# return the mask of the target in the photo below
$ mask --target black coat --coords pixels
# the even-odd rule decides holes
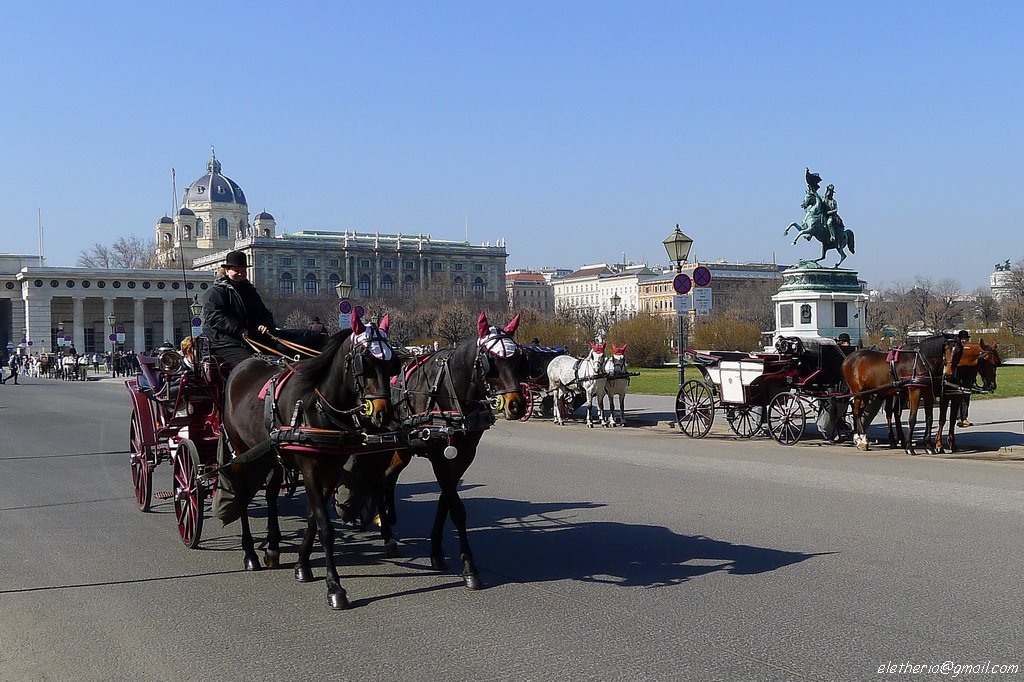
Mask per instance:
[[[233,282],[224,275],[216,280],[208,293],[204,306],[204,321],[203,334],[211,339],[213,347],[241,347],[245,344],[242,339],[243,331],[254,336],[257,332],[257,326],[264,325],[271,329],[275,329],[275,323],[272,315],[263,302],[255,288],[249,281]]]

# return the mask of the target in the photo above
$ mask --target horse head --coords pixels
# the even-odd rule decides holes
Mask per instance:
[[[490,397],[493,407],[501,409],[507,420],[518,420],[525,412],[526,404],[521,391],[525,365],[523,353],[512,337],[519,325],[521,317],[518,313],[504,328],[491,326],[485,312],[480,312],[478,319],[478,332],[476,366],[486,388],[485,393]]]
[[[401,368],[387,337],[391,317],[387,315],[377,324],[364,322],[357,311],[353,311],[351,319],[352,334],[343,342],[340,354],[344,355],[346,388],[355,395],[361,407],[361,414],[373,427],[382,428],[392,421],[394,414],[390,391],[390,380]]]
[[[990,392],[994,392],[997,388],[996,375],[996,368],[1002,365],[1002,360],[998,350],[998,345],[988,346],[981,338],[978,345],[979,349],[977,360],[978,372],[982,379],[983,385],[983,389]]]
[[[618,376],[626,375],[628,371],[626,366],[625,353],[628,347],[628,344],[619,347],[612,344],[612,353],[608,362],[611,366],[611,374]]]

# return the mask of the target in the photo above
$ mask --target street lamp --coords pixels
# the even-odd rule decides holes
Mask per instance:
[[[613,324],[617,321],[617,309],[621,302],[621,297],[616,293],[611,297],[610,302],[611,307],[612,311],[612,320]]]
[[[107,322],[110,327],[111,333],[112,350],[117,351],[116,333],[116,329],[117,317],[112,312],[107,318]]]
[[[189,305],[189,310],[192,318],[199,317],[203,311],[203,305],[198,300],[198,295],[194,295],[194,299]]]
[[[687,259],[692,246],[693,240],[682,232],[678,224],[676,224],[674,232],[663,241],[666,251],[670,260],[676,262],[676,273],[681,273],[683,264]],[[684,379],[684,358],[686,341],[686,330],[682,312],[677,314],[678,376],[679,385],[682,386]]]
[[[342,280],[335,285],[335,289],[338,299],[347,299],[351,293],[352,289],[352,285],[345,282]]]

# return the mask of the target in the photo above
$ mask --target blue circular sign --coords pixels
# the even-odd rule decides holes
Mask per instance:
[[[346,299],[342,299],[339,304],[339,309],[340,313],[346,315],[351,313],[352,309],[352,305],[350,301]]]
[[[198,327],[202,326],[202,319],[197,316],[192,318],[191,322],[191,326],[194,327]]]
[[[673,281],[673,287],[677,294],[682,295],[686,295],[692,289],[692,283],[690,277],[684,273],[681,273],[676,275]]]
[[[356,313],[360,318],[364,316],[365,312],[364,308],[360,305],[356,305],[354,309]]]

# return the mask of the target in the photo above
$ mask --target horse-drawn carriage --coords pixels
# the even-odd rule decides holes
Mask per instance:
[[[675,410],[679,426],[683,433],[694,438],[704,438],[712,427],[716,412],[723,412],[731,429],[740,438],[749,438],[765,429],[779,444],[790,445],[797,443],[805,433],[809,418],[814,420],[827,438],[834,439],[844,431],[844,419],[849,403],[841,368],[847,351],[831,339],[782,337],[776,343],[775,352],[755,354],[731,351],[687,352],[688,357],[703,377],[686,381],[677,395]]]
[[[568,354],[567,350],[559,346],[519,345],[523,352],[527,378],[522,384],[522,393],[526,403],[526,410],[521,420],[525,421],[533,417],[551,417],[555,408],[555,394],[550,388],[547,371],[549,365],[554,358]],[[564,418],[571,414],[586,401],[583,394],[567,394],[565,398],[559,402],[558,408]]]

